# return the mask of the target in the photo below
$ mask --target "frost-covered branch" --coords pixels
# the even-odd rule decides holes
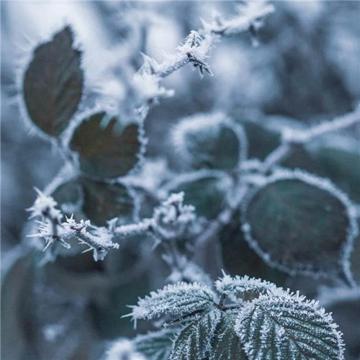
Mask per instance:
[[[29,209],[31,218],[37,217],[37,232],[29,236],[44,239],[45,243],[44,251],[48,249],[49,247],[58,243],[68,249],[74,241],[87,246],[84,252],[93,251],[95,261],[102,260],[110,250],[119,248],[119,244],[115,240],[128,237],[135,235],[148,234],[153,236],[158,243],[175,239],[183,236],[190,230],[195,218],[194,206],[188,205],[183,205],[184,193],[171,194],[159,207],[155,208],[152,218],[144,219],[138,223],[118,226],[116,224],[118,219],[116,218],[109,221],[107,227],[99,227],[94,225],[88,220],[83,220],[77,221],[72,217],[65,217],[57,207],[57,202],[51,197],[37,190],[38,196],[33,206]]]
[[[29,210],[31,213],[30,218],[40,217],[40,220],[37,220],[37,228],[38,232],[29,236],[32,237],[41,238],[45,240],[44,252],[53,245],[60,244],[69,250],[74,240],[83,245],[87,246],[84,252],[93,251],[95,261],[99,260],[103,260],[107,253],[112,249],[116,249],[120,246],[113,242],[113,235],[106,227],[98,227],[91,224],[89,220],[83,220],[77,221],[72,217],[69,218],[63,215],[61,211],[57,208],[57,202],[51,197],[37,190],[38,196],[33,206]]]
[[[203,21],[203,28],[197,31],[192,30],[181,45],[177,47],[175,54],[169,55],[163,62],[159,63],[154,59],[144,55],[144,63],[142,67],[135,76],[134,85],[140,96],[145,103],[151,102],[160,97],[166,97],[172,94],[160,85],[160,80],[170,75],[187,64],[191,63],[202,75],[206,72],[212,74],[208,64],[209,52],[218,40],[222,37],[249,31],[253,34],[263,25],[263,19],[274,11],[274,7],[265,0],[247,1],[238,6],[236,15],[229,19],[224,19],[218,15],[210,22]]]
[[[352,112],[338,117],[330,121],[324,122],[318,125],[313,126],[307,129],[285,129],[282,135],[284,141],[288,143],[303,144],[313,140],[328,133],[335,132],[347,128],[356,124],[360,124],[360,106]]]
[[[282,132],[282,143],[268,155],[260,167],[262,172],[267,172],[274,166],[280,163],[285,158],[289,156],[294,147],[294,146],[303,145],[329,133],[333,133],[360,123],[360,106],[352,112],[338,117],[330,121],[324,122],[320,124],[312,126],[306,129],[285,128]]]

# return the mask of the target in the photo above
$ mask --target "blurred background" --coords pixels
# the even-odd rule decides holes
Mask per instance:
[[[83,359],[98,358],[104,342],[119,336],[131,335],[131,329],[122,322],[115,326],[113,320],[119,314],[107,311],[115,302],[131,303],[131,298],[118,300],[124,295],[124,291],[112,294],[111,301],[105,296],[95,302],[88,301],[91,293],[99,289],[98,283],[101,272],[96,265],[63,265],[77,274],[67,278],[64,272],[57,281],[68,284],[73,278],[75,291],[66,288],[67,295],[56,293],[43,282],[34,289],[24,264],[14,262],[17,246],[26,239],[23,234],[27,216],[26,210],[35,199],[34,186],[42,190],[51,180],[64,162],[54,146],[30,126],[24,117],[21,102],[21,76],[35,46],[66,24],[71,24],[76,34],[76,41],[84,52],[83,59],[87,96],[82,105],[84,108],[99,100],[119,104],[126,101],[126,78],[138,69],[142,62],[141,51],[160,60],[168,53],[173,53],[190,30],[201,27],[201,19],[208,19],[214,10],[231,17],[236,2],[189,1],[1,1],[1,244],[3,272],[7,274],[3,290],[6,295],[4,304],[13,304],[1,310],[7,314],[2,325],[3,341],[2,350],[3,359]],[[163,100],[152,109],[146,121],[146,128],[149,139],[148,157],[168,156],[169,164],[173,161],[167,150],[171,145],[166,142],[168,130],[182,117],[197,113],[218,110],[233,114],[240,112],[265,117],[274,115],[307,123],[325,120],[352,110],[360,101],[360,1],[313,1],[275,1],[276,12],[267,19],[257,38],[259,45],[255,46],[249,33],[225,39],[212,50],[209,62],[214,75],[202,78],[188,65],[164,80],[165,87],[175,89],[175,97]],[[360,300],[353,301],[331,302],[331,310],[335,311],[340,307],[338,318],[348,344],[348,359],[360,359],[360,335],[358,326],[360,319]],[[316,285],[304,285],[308,280],[294,279],[292,284],[311,295]],[[360,131],[348,135],[360,145]],[[126,292],[134,291],[136,296],[143,295],[128,287]],[[28,295],[31,301],[21,302]],[[354,165],[360,167],[360,161]]]

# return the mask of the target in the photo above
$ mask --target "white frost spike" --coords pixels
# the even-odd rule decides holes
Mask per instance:
[[[32,207],[26,209],[31,213],[29,218],[33,218],[38,216],[49,217],[54,220],[60,221],[62,217],[61,211],[60,210],[56,208],[57,204],[57,202],[50,196],[45,195],[44,193],[39,190],[39,189],[35,188],[36,191],[38,195]]]
[[[324,309],[319,307],[315,301],[308,301],[296,294],[288,294],[281,296],[262,296],[241,308],[235,326],[235,330],[242,342],[246,353],[250,360],[263,359],[268,358],[282,360],[305,358],[323,360],[344,360],[344,347],[341,334],[338,330],[330,315],[325,313]]]
[[[173,319],[179,319],[186,315],[202,310],[215,302],[216,296],[210,288],[204,285],[197,283],[187,283],[182,282],[172,285],[167,285],[162,289],[155,292],[151,292],[149,296],[139,300],[137,305],[132,306],[132,311],[130,315],[135,321],[139,319],[145,319],[149,320],[156,319],[164,315],[171,317]]]
[[[207,60],[209,56],[209,52],[212,46],[213,40],[211,36],[207,34],[203,35],[196,31],[191,31],[185,40],[184,44],[178,47],[177,49],[180,54],[188,58],[195,68],[199,68],[200,74],[203,75],[205,71],[210,74],[212,73],[208,64],[207,65]]]
[[[116,341],[115,341],[108,350],[106,354],[105,360],[146,360],[146,359],[143,355],[136,351],[134,346],[132,342],[126,339],[120,339]]]

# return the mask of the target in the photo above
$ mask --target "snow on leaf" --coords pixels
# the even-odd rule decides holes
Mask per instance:
[[[338,360],[344,359],[344,348],[341,334],[338,330],[330,315],[314,301],[307,301],[302,296],[290,294],[272,297],[268,296],[262,296],[241,308],[235,326],[235,330],[244,345],[244,349],[250,360],[276,359],[281,360],[297,359]]]
[[[182,282],[175,284],[166,286],[160,290],[152,292],[144,298],[139,300],[137,305],[133,306],[131,315],[135,321],[139,319],[145,319],[149,320],[158,318],[165,315],[175,319],[201,311],[212,305],[216,299],[216,296],[212,290],[208,287],[198,283],[187,283]]]
[[[217,325],[221,318],[221,311],[215,308],[210,311],[202,315],[201,318],[191,322],[182,329],[175,340],[171,354],[169,359],[176,360],[197,360],[206,358],[211,352],[211,343],[214,336]]]

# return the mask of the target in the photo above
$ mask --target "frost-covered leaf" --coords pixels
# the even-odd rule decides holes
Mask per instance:
[[[141,144],[138,125],[134,124],[130,124],[126,126],[121,126],[119,118],[112,117],[104,112],[99,112],[91,115],[82,121],[79,126],[75,129],[70,145],[71,149],[79,154],[80,169],[86,175],[96,178],[113,178],[127,175],[135,166],[138,163],[141,150]]]
[[[175,360],[197,360],[207,358],[211,353],[211,345],[215,332],[217,326],[221,318],[221,311],[217,309],[212,309],[211,311],[207,312],[198,319],[191,322],[181,330],[174,342],[173,348],[171,352],[170,359]]]
[[[243,228],[247,241],[266,262],[290,273],[302,272],[311,274],[315,272],[323,275],[334,276],[342,275],[348,271],[347,267],[353,239],[357,232],[357,228],[352,208],[347,197],[327,181],[299,171],[291,172],[281,171],[272,176],[265,185],[256,190],[249,198],[243,209]]]
[[[136,350],[146,356],[146,359],[151,360],[168,360],[171,350],[173,343],[174,333],[175,335],[174,329],[166,329],[153,332],[149,333],[145,335],[140,335],[136,337],[133,341]]]
[[[320,145],[313,149],[300,147],[293,150],[289,157],[282,162],[283,165],[290,168],[300,168],[324,177],[328,178],[332,181],[342,190],[348,194],[351,198],[357,202],[360,202],[360,192],[358,184],[360,183],[360,153],[359,149],[352,151],[350,149],[338,148],[334,146]],[[342,141],[347,141],[345,137]]]
[[[236,301],[237,297],[244,300],[250,300],[257,297],[262,294],[275,294],[279,291],[277,287],[272,283],[262,280],[245,276],[238,276],[232,277],[228,275],[224,275],[221,279],[217,280],[215,284],[217,291],[221,293],[228,296]]]
[[[81,52],[74,48],[73,41],[74,42],[72,30],[68,25],[66,27],[54,35],[51,41],[41,44],[34,51],[33,57],[25,72],[23,80],[23,95],[27,111],[33,123],[48,135],[57,136],[66,128],[77,108],[81,98],[83,89],[83,72],[80,65],[81,57]]]
[[[213,305],[216,298],[216,296],[210,288],[204,285],[196,283],[187,283],[182,282],[172,285],[168,285],[160,290],[152,292],[144,298],[139,300],[137,305],[132,307],[132,312],[131,314],[134,320],[141,319],[155,319],[161,316],[167,316],[175,319],[179,319],[185,316],[200,312]]]
[[[239,338],[234,329],[234,327],[237,311],[230,310],[222,314],[221,320],[217,326],[210,355],[210,360],[249,360],[243,349],[240,338]]]
[[[339,360],[344,359],[341,335],[331,317],[314,302],[308,302],[298,295],[287,295],[280,297],[271,297],[263,296],[246,305],[242,308],[236,321],[235,329],[243,344],[245,352],[250,360],[261,360],[270,359],[287,360],[291,359],[298,360],[313,359],[322,360]]]
[[[210,114],[206,115],[197,115],[186,118],[177,124],[173,130],[172,135],[177,152],[180,154],[185,162],[195,169],[204,168],[228,170],[237,166],[240,161],[246,158],[247,146],[246,136],[241,126],[233,123],[222,114]]]
[[[241,224],[239,212],[236,211],[231,221],[222,228],[218,236],[221,248],[223,264],[225,272],[231,275],[246,275],[270,281],[279,285],[283,285],[285,282],[288,275],[277,269],[269,267],[255,251],[248,244],[241,229]]]
[[[210,220],[216,218],[226,204],[226,194],[230,184],[230,180],[226,177],[221,175],[216,172],[200,171],[180,176],[170,183],[168,184],[166,188],[168,192],[185,192],[185,203],[195,206],[196,212],[197,214],[205,217]]]
[[[123,222],[127,222],[131,220],[133,216],[134,206],[134,200],[126,186],[120,183],[109,184],[104,182],[93,181],[85,178],[81,178],[81,182],[84,195],[83,212],[95,225],[105,225],[107,221],[117,217],[119,218],[119,223]]]

